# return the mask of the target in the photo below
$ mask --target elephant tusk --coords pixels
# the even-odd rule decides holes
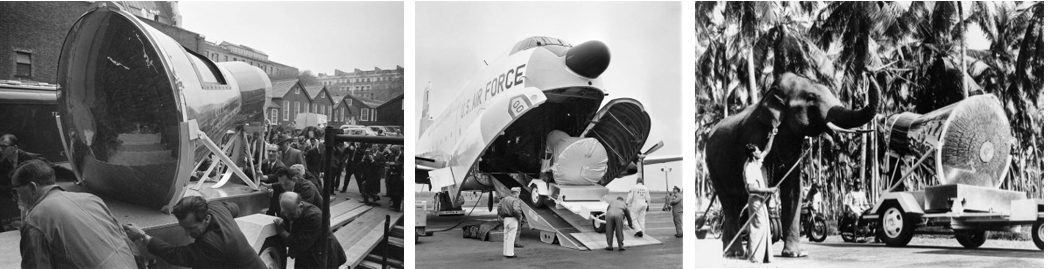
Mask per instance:
[[[825,124],[829,129],[835,132],[850,133],[868,133],[874,131],[871,129],[845,129],[840,127],[836,125],[831,122],[829,122]]]

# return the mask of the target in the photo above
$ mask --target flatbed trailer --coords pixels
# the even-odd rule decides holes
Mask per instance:
[[[966,248],[978,248],[986,241],[986,231],[999,231],[1019,233],[1022,226],[1032,226],[1031,233],[1035,245],[1043,251],[1043,198],[1029,197],[1029,193],[1002,189],[1000,187],[1006,179],[1012,164],[1012,148],[1019,143],[1012,135],[1012,128],[999,100],[991,93],[971,97],[922,115],[905,112],[888,117],[883,134],[887,141],[886,165],[895,162],[895,166],[884,166],[886,174],[895,181],[877,197],[874,205],[862,218],[876,221],[878,237],[890,247],[905,247],[915,233],[934,232],[924,228],[938,227],[946,229],[953,233],[960,244]],[[924,174],[917,179],[934,179],[934,184],[921,184],[914,181],[911,186],[903,186],[914,174]]]

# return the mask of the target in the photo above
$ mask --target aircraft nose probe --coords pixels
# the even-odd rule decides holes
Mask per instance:
[[[610,61],[610,52],[608,48],[603,42],[594,40],[585,42],[577,46],[571,48],[567,51],[565,63],[570,70],[581,76],[592,79],[595,79],[603,73],[609,65]]]

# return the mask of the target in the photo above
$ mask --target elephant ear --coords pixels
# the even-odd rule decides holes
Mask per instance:
[[[781,121],[782,114],[786,108],[785,102],[776,89],[770,89],[761,100],[756,111],[756,115],[759,121],[771,127],[778,127]]]

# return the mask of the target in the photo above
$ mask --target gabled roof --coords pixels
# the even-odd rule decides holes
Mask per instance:
[[[283,98],[287,93],[294,85],[298,83],[298,79],[290,79],[292,80],[274,81],[272,82],[273,88],[272,92],[267,97],[274,98]]]
[[[321,85],[312,85],[308,86],[303,86],[310,97],[314,97],[318,94],[323,90],[323,86]]]
[[[382,102],[377,100],[365,98],[357,96],[351,94],[346,96],[343,98],[348,98],[356,100],[356,102],[362,104],[367,107],[370,108],[376,108],[384,103]]]
[[[304,87],[309,96],[311,100],[316,100],[319,95],[319,94],[323,93],[327,94],[328,98],[332,100],[334,100],[330,94],[330,91],[326,89],[326,86],[318,85],[313,85],[309,86]]]
[[[402,93],[391,99],[379,106],[379,108],[392,104],[396,101],[401,100],[404,98],[404,94]]]
[[[334,104],[334,107],[336,107],[340,106],[342,102],[347,96],[346,94],[333,94],[335,95],[330,95],[332,96],[332,100]]]

